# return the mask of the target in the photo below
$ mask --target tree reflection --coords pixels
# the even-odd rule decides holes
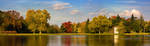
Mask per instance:
[[[26,40],[25,46],[47,46],[48,42],[48,36],[28,36]]]
[[[150,36],[148,35],[133,35],[135,36],[131,35],[133,36],[128,35],[124,36],[118,35],[113,36],[111,35],[106,36],[108,35],[88,35],[90,36],[82,35],[70,35],[66,36],[68,35],[62,36],[55,35],[53,36],[0,36],[0,46],[149,46],[150,44]]]
[[[114,44],[113,40],[113,36],[100,36],[96,35],[98,36],[88,36],[88,46],[113,46]]]

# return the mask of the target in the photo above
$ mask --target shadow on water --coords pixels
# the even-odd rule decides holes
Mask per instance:
[[[48,36],[0,36],[0,46],[149,46],[150,44],[150,36],[148,35],[143,36],[145,35],[134,35],[132,36],[128,35],[124,36],[114,35],[115,36],[111,35],[100,35],[102,36],[96,35],[88,35],[90,36],[84,35],[63,35],[65,36],[61,35],[52,35]]]

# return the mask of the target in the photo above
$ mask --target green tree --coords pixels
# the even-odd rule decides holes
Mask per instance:
[[[140,31],[145,32],[144,29],[145,22],[144,21],[142,14],[140,17]]]
[[[150,21],[147,22],[146,21],[144,26],[145,30],[144,28],[145,32],[150,32]]]
[[[109,27],[113,24],[112,23],[107,17],[100,15],[98,17],[94,17],[92,20],[91,22],[90,20],[90,23],[88,27],[89,27],[90,31],[90,32],[101,33],[108,31],[109,31]]]
[[[46,32],[51,33],[58,33],[62,32],[62,30],[61,32],[58,26],[59,25],[51,25],[48,27],[48,31]]]
[[[85,32],[88,33],[89,31],[88,24],[89,26],[89,17],[86,22],[85,28]]]
[[[133,31],[131,32],[136,32],[136,29],[138,25],[136,21],[136,17],[134,17],[133,13],[129,22],[130,32]]]
[[[61,25],[60,29],[62,32],[63,34],[67,29],[63,26],[65,25]]]
[[[119,14],[116,16],[112,16],[111,18],[112,22],[112,26],[118,26],[119,22],[120,24],[121,18],[119,15]]]
[[[141,16],[139,20],[137,17],[134,17],[133,13],[130,19],[129,17],[125,23],[126,28],[127,32],[134,32],[138,33],[143,31],[144,29],[144,20],[142,16]]]

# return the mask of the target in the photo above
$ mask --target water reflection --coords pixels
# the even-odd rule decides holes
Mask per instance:
[[[131,35],[127,36],[122,36],[116,35],[112,36],[110,35],[111,36],[107,36],[105,35],[106,36],[102,36],[94,35],[95,36],[91,35],[89,36],[83,35],[75,35],[71,36],[71,35],[66,36],[68,35],[63,36],[59,35],[60,36],[56,35],[51,35],[53,36],[0,36],[0,46],[149,46],[150,44],[150,36],[148,35],[143,36],[145,35],[139,35],[129,36]]]
[[[119,39],[119,35],[114,35],[114,46],[118,46]]]

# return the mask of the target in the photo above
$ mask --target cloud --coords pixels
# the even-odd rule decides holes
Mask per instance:
[[[70,13],[71,15],[80,14],[80,11],[78,10],[72,10]]]
[[[139,10],[134,9],[130,10],[125,10],[119,14],[122,16],[131,16],[132,14],[137,17],[141,16],[142,14]]]
[[[89,12],[88,15],[96,15],[98,13],[94,12]]]
[[[72,5],[71,7],[70,3],[58,2],[54,4],[53,3],[52,8],[55,10],[60,10],[68,8],[72,8]]]
[[[50,22],[50,24],[58,24],[59,26],[64,22],[66,22],[71,20],[73,19],[67,16],[52,16]]]
[[[141,12],[139,10],[133,9],[131,12],[131,14],[133,14],[137,16],[141,16]]]
[[[108,11],[107,10],[109,9],[105,8],[101,8],[103,9],[98,9],[94,12],[88,12],[88,15],[100,15],[98,14],[103,15],[107,14]]]

